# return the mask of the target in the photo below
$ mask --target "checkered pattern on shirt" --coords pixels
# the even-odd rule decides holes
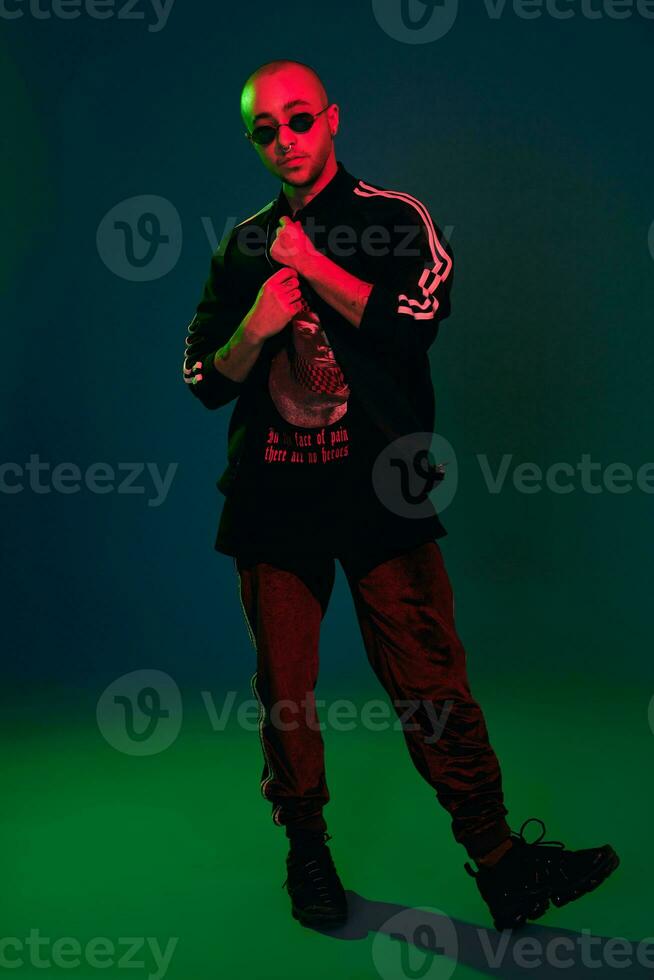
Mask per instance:
[[[317,366],[309,360],[296,354],[293,360],[293,373],[298,383],[311,390],[332,393],[339,391],[345,385],[345,379],[341,368],[337,366],[329,367]]]

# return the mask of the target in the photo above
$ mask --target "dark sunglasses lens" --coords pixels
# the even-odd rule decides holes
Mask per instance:
[[[295,133],[307,132],[312,126],[314,122],[314,116],[309,113],[297,113],[290,118],[288,125]],[[269,145],[274,140],[276,132],[275,128],[271,126],[258,126],[251,132],[251,137],[254,142],[261,145]]]
[[[290,128],[295,132],[305,132],[309,130],[313,124],[315,118],[309,113],[300,113],[293,115],[289,121]]]
[[[270,126],[262,126],[254,128],[251,135],[254,142],[261,145],[267,145],[271,143],[275,137],[275,129]]]

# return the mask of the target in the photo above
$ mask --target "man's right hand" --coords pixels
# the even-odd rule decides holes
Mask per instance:
[[[247,329],[251,337],[262,341],[280,332],[292,318],[303,309],[304,303],[299,286],[298,274],[291,268],[283,267],[264,282],[253,305],[248,322]]]

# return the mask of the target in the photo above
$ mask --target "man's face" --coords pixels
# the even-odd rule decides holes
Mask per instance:
[[[333,138],[338,128],[338,106],[330,105],[329,109],[316,118],[310,131],[296,134],[287,124],[277,130],[275,139],[267,146],[253,144],[257,153],[268,170],[285,183],[299,187],[312,184],[321,173],[333,148]],[[301,112],[319,113],[327,104],[315,80],[300,69],[290,68],[257,79],[246,94],[244,109],[245,120],[249,133],[257,125],[271,125],[286,124],[294,114]]]
[[[320,324],[318,315],[314,312],[297,314],[292,320],[293,328],[293,339],[296,351],[301,356],[319,366],[326,367],[332,367],[337,366],[333,351]]]

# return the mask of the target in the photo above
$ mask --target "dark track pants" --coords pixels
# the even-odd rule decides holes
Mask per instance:
[[[403,724],[403,734],[414,766],[435,791],[437,799],[452,817],[452,834],[473,859],[491,850],[509,836],[499,763],[491,746],[482,710],[471,694],[466,671],[466,653],[455,629],[453,592],[438,542],[431,540],[373,566],[339,555],[352,595],[368,660]],[[287,828],[327,829],[322,810],[329,799],[314,691],[317,684],[319,632],[335,579],[334,558],[309,558],[266,561],[238,557],[234,559],[240,599],[250,637],[256,651],[256,670],[251,686],[262,707],[260,729],[264,758],[261,788],[264,798],[271,802],[273,822]]]

